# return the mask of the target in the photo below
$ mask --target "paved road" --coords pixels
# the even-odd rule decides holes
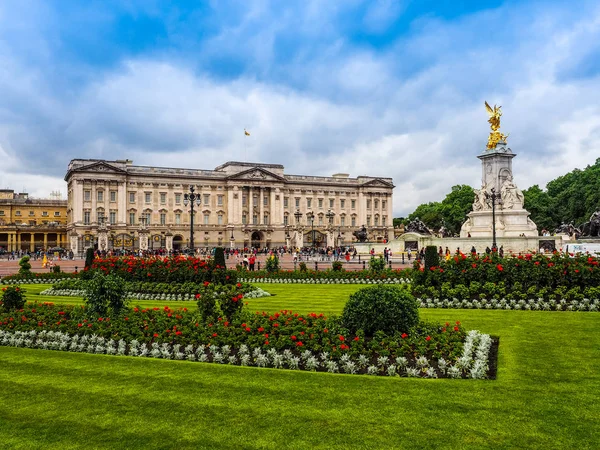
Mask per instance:
[[[55,264],[60,266],[62,271],[71,272],[82,269],[84,265],[84,259],[66,260],[54,260]],[[16,273],[19,271],[18,259],[8,261],[3,258],[0,262],[0,276],[4,276]],[[341,260],[345,270],[363,270],[363,264],[368,269],[368,256],[354,259],[349,262]],[[318,258],[310,258],[304,261],[309,269],[315,269],[315,262],[317,270],[325,270],[331,268],[332,262]],[[294,269],[299,262],[295,265],[291,255],[286,254],[280,260],[281,268],[288,270]],[[42,260],[32,260],[30,262],[32,266],[32,271],[40,273],[47,273],[52,270],[49,268],[42,268]],[[394,258],[392,260],[392,268],[397,269],[411,267],[407,260],[403,265],[401,260]],[[233,268],[235,264],[241,264],[242,258],[237,259],[233,256],[226,261],[229,268]],[[258,271],[259,263],[261,268],[265,267],[266,255],[258,255],[256,267]]]

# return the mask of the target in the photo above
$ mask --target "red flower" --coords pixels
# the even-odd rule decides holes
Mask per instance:
[[[404,333],[400,336],[404,339],[409,336],[405,333]]]
[[[183,333],[180,331],[176,331],[175,335],[176,333],[176,335],[180,335]]]
[[[477,266],[477,264],[473,263],[472,266],[472,268],[476,268]]]
[[[359,341],[359,337],[357,335],[354,339],[354,341]]]
[[[251,330],[251,328],[250,327],[246,327],[245,331],[246,330],[248,332],[252,331]]]
[[[292,335],[291,338],[291,340],[296,341],[297,339],[298,338],[294,335]]]
[[[328,329],[326,327],[323,331],[324,333],[328,333]]]
[[[302,347],[303,345],[304,344],[300,341],[299,340],[296,344],[297,347]]]
[[[457,326],[455,326],[454,329],[454,331],[459,331],[459,327]]]
[[[196,299],[199,299],[201,296],[201,294],[197,293],[195,296]]]
[[[339,338],[339,340],[343,342],[345,340],[344,336],[340,335]]]
[[[217,333],[213,333],[212,336],[212,337],[216,337],[219,335]]]
[[[60,312],[59,310],[58,315],[65,315],[65,312],[61,311]]]
[[[267,339],[264,344],[265,345],[269,345],[269,341]]]
[[[154,338],[158,338],[159,336],[159,334],[155,333],[154,332],[154,336],[153,334]]]
[[[503,268],[501,264],[499,264],[496,266],[498,271],[503,271]]]
[[[430,341],[431,339],[430,335],[429,337],[428,335],[426,338],[426,341]]]
[[[78,323],[78,327],[82,327],[84,325],[82,323]]]

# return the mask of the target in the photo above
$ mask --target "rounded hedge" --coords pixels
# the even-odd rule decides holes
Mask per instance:
[[[402,287],[386,285],[377,285],[361,289],[351,295],[344,309],[341,317],[343,325],[352,332],[362,331],[366,337],[371,337],[380,330],[389,335],[399,332],[407,332],[419,323],[418,302],[406,288]]]

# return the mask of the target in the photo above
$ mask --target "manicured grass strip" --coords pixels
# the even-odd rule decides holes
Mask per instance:
[[[564,312],[423,310],[421,316],[438,322],[460,320],[468,327],[501,336],[498,377],[497,381],[388,379],[384,377],[350,376],[236,367],[196,363],[22,349],[0,348],[0,383],[4,389],[0,405],[0,435],[5,448],[182,448],[350,449],[429,448],[506,448],[585,449],[600,448],[600,436],[595,431],[600,420],[598,385],[600,381],[600,359],[593,357],[600,345],[600,315]]]
[[[246,299],[250,311],[263,311],[274,312],[284,309],[289,309],[301,313],[307,313],[314,312],[328,315],[335,314],[340,314],[350,295],[366,285],[317,285],[252,283],[275,296],[256,299]],[[38,295],[52,285],[33,285],[21,285],[26,291],[27,301],[48,302],[73,305],[84,303],[82,297],[54,296]],[[197,306],[195,301],[132,300],[130,304],[146,307],[161,307],[168,306],[172,308],[186,307],[190,310],[196,310]]]

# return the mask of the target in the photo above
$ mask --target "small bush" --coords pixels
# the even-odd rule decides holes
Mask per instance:
[[[226,267],[226,263],[225,259],[224,250],[222,247],[216,247],[215,249],[214,256],[214,260],[215,268],[225,269]]]
[[[385,268],[385,261],[382,256],[378,257],[379,258],[371,257],[371,258],[369,262],[369,267],[371,271],[376,272],[380,272],[384,270]]]
[[[280,268],[279,258],[275,255],[273,254],[268,257],[266,261],[266,271],[270,273],[278,271]]]
[[[332,264],[332,270],[335,271],[343,271],[343,265],[341,261],[334,261]]]
[[[425,250],[425,263],[424,267],[427,269],[439,266],[439,255],[436,246],[427,246]]]
[[[90,247],[86,250],[85,267],[86,269],[90,270],[91,267],[93,263],[94,257],[94,249]]]
[[[125,282],[117,276],[111,274],[105,275],[98,271],[89,282],[86,288],[86,292],[84,299],[89,313],[96,315],[105,316],[110,308],[114,314],[119,314],[126,305],[126,297]]]
[[[307,272],[307,266],[305,262],[300,262],[299,264],[299,268],[300,272]]]
[[[55,273],[61,273],[61,269],[59,265],[55,265],[54,267],[53,265],[52,272]]]
[[[8,286],[3,288],[2,289],[2,306],[5,311],[15,310],[19,310],[23,308],[26,301],[24,295],[23,295],[25,291],[20,288],[16,286]]]
[[[23,256],[19,261],[20,270],[19,268],[19,274],[29,274],[31,269],[30,258],[27,254],[26,256]]]
[[[372,337],[376,332],[381,331],[389,335],[399,332],[407,332],[419,323],[418,302],[407,289],[397,286],[378,285],[364,288],[351,295],[344,309],[341,317],[343,325],[351,331],[356,333],[359,329],[368,337]]]

